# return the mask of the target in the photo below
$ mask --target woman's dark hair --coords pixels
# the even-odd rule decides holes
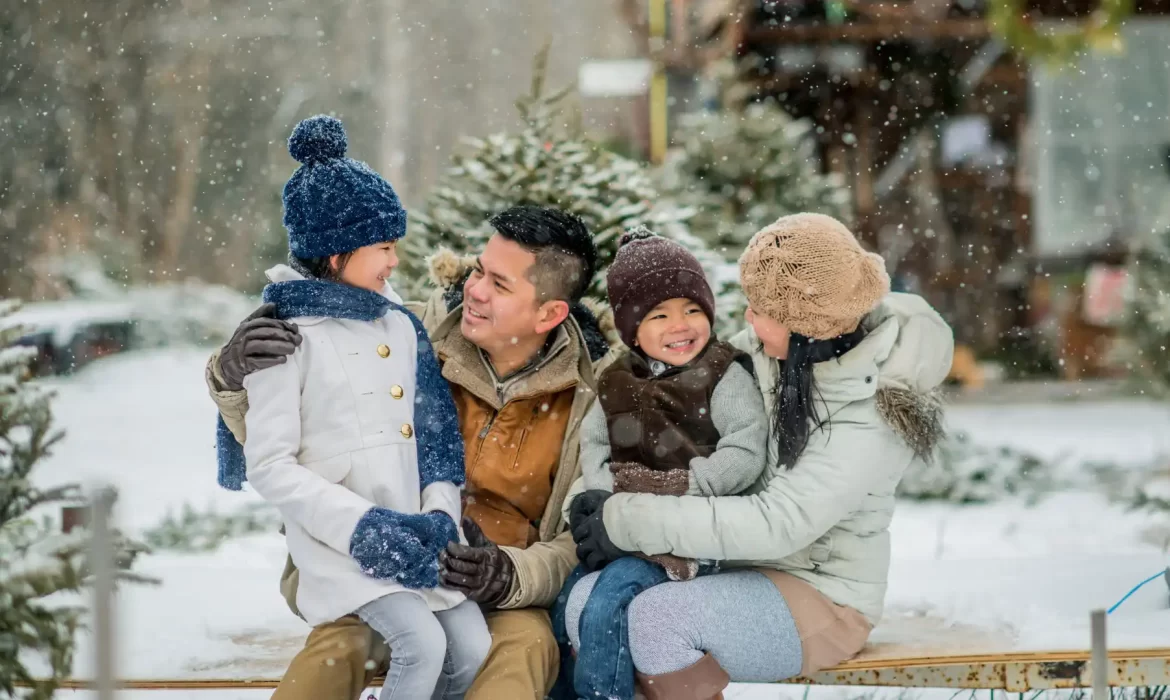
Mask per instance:
[[[315,258],[298,258],[290,253],[288,257],[288,264],[295,270],[306,277],[330,281],[340,281],[340,274],[352,256],[353,252],[338,254],[337,269],[334,269],[330,263],[330,256]]]
[[[815,364],[839,357],[854,347],[864,338],[866,331],[860,324],[856,331],[828,340],[816,340],[794,333],[790,337],[787,359],[780,361],[780,370],[776,375],[775,394],[772,421],[772,432],[778,442],[781,462],[790,470],[805,448],[812,431],[826,427],[829,423],[828,417],[822,422],[819,417],[814,399],[815,383],[813,370]]]

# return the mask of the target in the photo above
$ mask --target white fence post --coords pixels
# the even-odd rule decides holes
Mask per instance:
[[[113,610],[116,567],[112,520],[112,511],[117,492],[111,487],[101,487],[96,490],[92,498],[93,549],[92,554],[94,605],[94,639],[97,700],[115,700],[115,635]]]
[[[1109,675],[1106,636],[1106,610],[1093,610],[1091,614],[1091,670],[1093,686],[1093,700],[1108,700],[1110,696],[1108,681]]]

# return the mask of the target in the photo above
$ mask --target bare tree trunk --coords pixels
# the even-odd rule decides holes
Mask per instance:
[[[207,113],[204,100],[211,59],[205,51],[197,50],[187,67],[187,84],[183,90],[185,107],[177,112],[174,140],[176,172],[171,200],[166,209],[157,257],[154,266],[154,278],[166,278],[178,270],[182,247],[192,216],[198,189],[203,140],[207,127]]]
[[[411,191],[406,165],[407,157],[406,149],[411,137],[410,102],[410,80],[412,73],[409,69],[412,53],[412,33],[402,30],[408,20],[407,7],[410,0],[384,0],[383,5],[383,28],[388,39],[382,42],[384,61],[383,73],[385,80],[383,89],[375,92],[384,127],[382,132],[380,157],[388,175],[402,199],[410,201]]]

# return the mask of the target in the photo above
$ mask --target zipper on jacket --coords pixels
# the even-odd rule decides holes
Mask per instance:
[[[520,463],[520,458],[523,454],[524,446],[530,433],[532,432],[533,426],[538,418],[542,410],[548,410],[550,402],[546,402],[534,404],[531,416],[529,422],[523,427],[516,449],[516,458],[513,462],[512,467],[513,472]]]
[[[482,441],[486,438],[499,412],[492,412],[484,426],[478,434],[478,439]]]

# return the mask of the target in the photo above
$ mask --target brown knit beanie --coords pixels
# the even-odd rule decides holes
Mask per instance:
[[[881,257],[862,248],[852,233],[839,220],[820,214],[802,213],[783,217],[754,235],[739,260],[741,285],[752,310],[785,325],[791,332],[819,340],[830,339],[854,330],[862,318],[876,307],[889,291],[890,281]]]
[[[634,347],[638,327],[645,315],[660,303],[673,298],[687,298],[699,305],[714,325],[714,297],[703,270],[697,259],[680,244],[654,234],[642,225],[627,231],[620,240],[619,248],[607,273],[607,293],[617,329],[622,340],[628,347]]]

